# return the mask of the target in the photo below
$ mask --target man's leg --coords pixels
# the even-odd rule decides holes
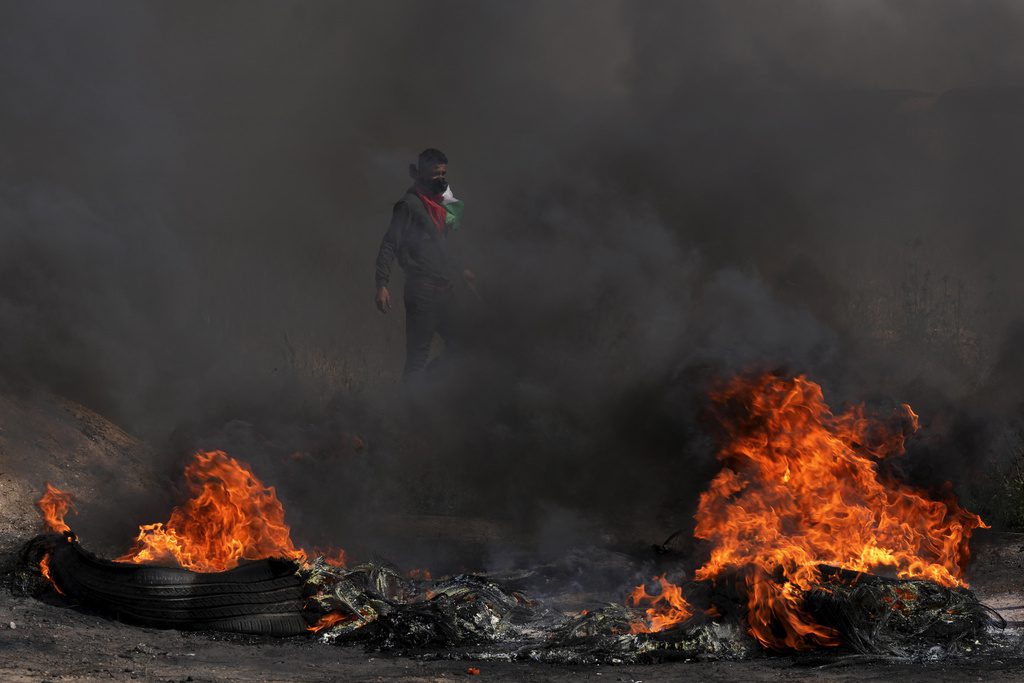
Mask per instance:
[[[413,287],[406,287],[404,296],[406,313],[406,360],[403,377],[406,382],[413,376],[423,371],[426,367],[434,334],[438,326],[438,307],[428,292],[419,291]]]

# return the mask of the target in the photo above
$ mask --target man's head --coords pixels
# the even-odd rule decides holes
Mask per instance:
[[[436,148],[427,148],[419,154],[416,164],[410,164],[409,168],[410,176],[423,188],[437,195],[443,194],[448,186],[446,177],[448,160],[445,154]]]

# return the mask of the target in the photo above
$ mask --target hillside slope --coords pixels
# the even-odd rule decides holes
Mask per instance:
[[[79,509],[90,511],[90,519],[118,519],[118,507],[128,500],[139,500],[159,486],[149,466],[153,456],[148,447],[103,417],[74,402],[43,392],[17,394],[0,392],[0,557],[8,554],[26,540],[41,530],[41,523],[34,504],[47,482],[72,493]],[[68,518],[74,528],[75,518]]]

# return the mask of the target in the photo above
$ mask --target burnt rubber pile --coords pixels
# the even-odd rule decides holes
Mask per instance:
[[[279,636],[310,635],[325,643],[360,643],[369,649],[423,657],[546,661],[554,663],[629,663],[687,659],[734,659],[758,656],[766,651],[748,633],[745,594],[739,581],[691,582],[682,584],[688,601],[698,608],[692,617],[659,632],[642,632],[643,611],[613,603],[572,613],[560,608],[557,594],[531,600],[529,591],[549,585],[542,570],[500,575],[457,575],[437,581],[410,579],[386,564],[366,564],[345,570],[319,560],[303,565],[277,558],[250,562],[225,572],[207,573],[106,561],[85,551],[71,534],[47,534],[33,539],[22,549],[20,564],[13,577],[14,589],[138,625],[185,630],[206,630]],[[800,596],[801,608],[836,634],[843,644],[834,650],[916,659],[970,655],[1000,645],[993,636],[1004,622],[965,588],[946,588],[930,581],[889,579],[873,575],[821,567],[822,583]]]

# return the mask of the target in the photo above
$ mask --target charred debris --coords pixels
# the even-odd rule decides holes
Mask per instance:
[[[286,637],[312,637],[325,644],[359,644],[371,650],[424,658],[530,660],[569,664],[643,663],[674,660],[742,659],[769,654],[750,634],[745,622],[747,597],[740,579],[682,583],[687,600],[698,608],[692,617],[664,631],[644,632],[643,610],[620,603],[598,604],[583,610],[562,566],[552,565],[505,573],[460,574],[437,579],[414,578],[385,563],[367,563],[345,569],[318,558],[308,563],[274,559],[246,562],[227,572],[199,573],[183,569],[126,564],[98,558],[81,547],[73,533],[39,535],[24,546],[10,580],[13,591],[140,625],[187,630],[222,631]],[[833,652],[904,659],[937,659],[970,655],[1004,646],[997,633],[1006,623],[965,588],[948,588],[926,580],[902,580],[822,566],[820,584],[800,596],[802,608],[824,627],[833,630],[841,643]]]

